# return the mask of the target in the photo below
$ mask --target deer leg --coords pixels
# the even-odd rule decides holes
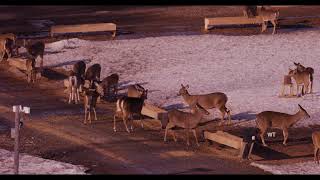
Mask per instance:
[[[87,108],[85,106],[85,113],[84,124],[86,124],[87,120]]]
[[[114,115],[114,124],[113,129],[115,133],[116,131],[116,118],[117,114],[116,116],[117,111]]]
[[[293,96],[293,87],[294,86],[290,85],[290,96]]]
[[[318,158],[318,154],[319,148],[315,147],[314,150],[314,159],[315,163],[319,164]]]
[[[200,146],[198,142],[197,135],[196,134],[196,130],[194,128],[192,131],[196,141],[197,146]]]
[[[288,135],[288,130],[287,129],[283,129],[283,133],[284,139],[283,143],[286,147],[287,143]]]
[[[91,108],[89,108],[88,116],[89,124],[91,124]]]
[[[95,107],[93,107],[93,111],[95,116],[95,120],[97,121],[97,117]]]
[[[123,122],[125,126],[127,132],[130,133],[130,132],[127,126],[128,115],[124,115],[123,113]]]
[[[261,130],[260,138],[261,138],[263,145],[263,146],[267,147],[267,144],[265,142],[264,137],[266,130]]]
[[[142,117],[141,113],[139,116],[140,118],[141,127],[144,128]]]
[[[273,23],[274,28],[273,29],[273,33],[272,33],[273,35],[276,31],[276,22],[275,21],[271,21],[272,25]]]
[[[281,91],[280,95],[283,96],[284,96],[285,92],[285,86],[286,85],[282,84]]]
[[[77,88],[77,101],[80,102],[80,95],[79,88]]]
[[[185,130],[186,136],[187,146],[191,145],[190,144],[189,139],[189,129],[187,127]]]
[[[69,93],[69,98],[68,102],[70,105],[72,97],[72,92]]]

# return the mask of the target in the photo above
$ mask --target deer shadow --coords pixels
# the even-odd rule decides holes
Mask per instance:
[[[59,72],[56,71],[48,68],[44,68],[42,74],[41,72],[41,76],[42,76],[51,80],[63,80],[67,78],[68,76]]]
[[[180,109],[187,109],[188,107],[181,103],[176,103],[178,104],[174,104],[163,107],[165,110]]]
[[[91,59],[83,59],[81,60],[74,60],[66,62],[60,63],[54,65],[44,66],[47,68],[54,68],[63,66],[76,64],[78,62],[83,61],[87,64],[91,62]]]
[[[64,50],[60,51],[45,51],[44,55],[57,54],[65,52]]]

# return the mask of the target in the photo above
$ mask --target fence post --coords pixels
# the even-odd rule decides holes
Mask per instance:
[[[15,113],[15,136],[14,153],[14,174],[18,174],[19,170],[19,137],[20,139],[19,134],[20,118],[20,110],[21,106],[20,105],[18,106],[14,106],[13,109]]]

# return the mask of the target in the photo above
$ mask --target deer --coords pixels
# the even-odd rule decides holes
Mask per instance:
[[[244,16],[249,18],[252,17],[257,16],[257,6],[246,6],[243,8],[243,12]]]
[[[299,111],[293,115],[279,112],[271,111],[264,111],[257,114],[256,119],[256,125],[260,133],[260,137],[264,146],[267,146],[266,142],[265,144],[264,136],[268,128],[273,128],[282,129],[284,138],[283,145],[287,146],[288,133],[288,129],[300,120],[304,118],[310,118],[310,116],[304,108],[302,108],[300,104],[298,104],[299,108]]]
[[[0,51],[2,55],[2,60],[6,59],[7,58],[11,58],[13,55],[16,48],[15,49],[15,44],[13,40],[9,38],[4,38],[6,39],[0,39]]]
[[[273,25],[274,26],[273,29],[273,33],[272,33],[273,35],[276,31],[277,20],[279,16],[279,12],[278,10],[266,9],[263,5],[260,10],[259,17],[261,18],[262,22],[262,28],[261,32],[264,32],[267,28],[267,23],[270,21]]]
[[[16,43],[17,41],[17,36],[15,34],[11,33],[8,33],[4,34],[0,34],[0,41],[7,41],[6,43],[7,49],[9,46],[12,53],[13,54],[17,55],[19,54],[18,49],[18,47]],[[2,45],[1,46],[2,48]]]
[[[280,96],[284,96],[286,95],[285,92],[286,87],[288,86],[290,90],[290,96],[293,96],[293,84],[291,78],[291,76],[287,75],[285,75],[283,81],[282,85],[281,90]]]
[[[101,65],[99,64],[94,64],[89,67],[88,68],[86,71],[85,76],[85,80],[89,80],[100,81],[101,67]]]
[[[96,105],[98,97],[104,95],[100,88],[99,87],[98,83],[91,80],[89,83],[89,88],[84,88],[84,102],[85,118],[83,123],[86,124],[88,119],[90,125],[92,123],[91,118],[91,111],[93,110],[95,118],[96,121],[97,119],[96,110]]]
[[[28,58],[26,61],[27,79],[28,83],[34,83],[36,79],[36,75],[35,60],[34,58]]]
[[[313,89],[313,79],[314,69],[311,67],[304,67],[302,64],[294,62],[294,64],[296,67],[297,71],[302,72],[306,71],[307,72],[309,73],[310,77],[310,89],[309,93],[312,93]]]
[[[184,100],[190,107],[197,103],[202,107],[206,109],[218,108],[220,111],[222,116],[220,124],[221,125],[224,119],[225,115],[225,113],[227,113],[229,121],[228,120],[228,124],[231,124],[231,114],[229,109],[225,107],[228,99],[226,95],[227,94],[225,94],[221,92],[216,92],[208,94],[194,95],[190,95],[187,89],[189,88],[189,85],[184,86],[182,83],[178,94],[177,95],[182,97]]]
[[[141,127],[143,128],[142,116],[141,112],[144,105],[144,102],[147,98],[148,90],[145,90],[141,97],[129,97],[125,96],[118,99],[116,103],[116,110],[114,116],[114,125],[113,129],[115,133],[116,131],[116,117],[122,117],[123,122],[125,126],[127,132],[130,133],[130,131],[128,128],[127,123],[128,119],[133,117],[134,114],[138,114],[140,119]],[[133,124],[131,119],[131,130],[133,133]]]
[[[69,98],[68,102],[70,105],[71,101],[75,101],[75,105],[76,103],[77,105],[80,100],[80,83],[77,78],[76,73],[72,72],[71,73],[68,79],[69,83],[68,84]]]
[[[73,67],[72,71],[76,77],[77,78],[77,82],[79,85],[79,92],[82,92],[82,87],[84,84],[85,75],[86,67],[86,63],[83,61],[79,61],[73,65]]]
[[[319,164],[319,160],[318,155],[319,157],[320,142],[320,131],[316,131],[312,133],[312,139],[314,147],[314,159],[315,163]]]
[[[23,43],[23,47],[25,47],[29,55],[30,55],[34,58],[35,58],[36,60],[39,55],[41,59],[40,64],[40,68],[43,68],[43,59],[45,47],[45,43],[41,41],[38,41],[34,43],[30,43],[30,41],[26,41],[24,38]]]
[[[146,89],[141,86],[142,85],[137,84],[132,85],[128,86],[128,91],[127,93],[128,97],[141,97],[142,93],[143,94],[145,90]]]
[[[102,80],[101,84],[104,90],[105,94],[107,94],[108,97],[110,95],[110,91],[112,88],[112,93],[113,95],[117,95],[118,91],[118,85],[119,79],[119,75],[115,73],[113,73]]]
[[[189,132],[192,131],[196,141],[197,146],[200,146],[197,137],[196,133],[196,129],[204,115],[209,115],[209,112],[200,105],[197,103],[193,105],[191,113],[190,112],[186,112],[180,111],[176,109],[170,110],[168,113],[168,122],[165,129],[164,142],[168,141],[167,140],[167,136],[168,130],[173,128],[175,127],[179,127],[185,129],[187,146],[189,146],[190,145],[189,140]],[[177,142],[177,139],[175,135],[175,132],[173,131],[172,135],[175,142]]]
[[[307,91],[309,87],[310,83],[310,73],[306,71],[301,72],[300,73],[297,69],[293,70],[289,68],[289,71],[288,76],[293,77],[294,81],[295,80],[297,87],[297,97],[300,91],[298,90],[300,89],[299,86],[302,86],[301,94],[303,95],[306,94]]]

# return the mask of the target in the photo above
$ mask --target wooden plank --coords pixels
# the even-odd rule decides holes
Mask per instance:
[[[159,119],[160,120],[166,118],[167,111],[156,106],[151,104],[145,103],[145,104],[142,109],[141,113],[144,115],[151,117],[155,119]]]
[[[225,17],[209,18],[205,18],[205,30],[209,30],[208,29],[209,26],[224,25],[235,25],[252,24],[262,24],[263,22],[261,17],[259,16],[254,17],[250,18],[243,16],[239,16],[241,17]]]
[[[239,149],[239,151],[242,147],[242,141],[238,141],[238,140],[231,139],[227,136],[224,135],[226,134],[216,133],[211,133],[207,131],[205,131],[204,134],[205,139],[208,139],[216,142],[222,144],[232,147],[236,149]]]
[[[217,131],[216,133],[223,136],[227,137],[233,140],[242,142],[243,140],[244,139],[237,136],[230,134],[226,132],[221,131]]]
[[[13,58],[8,58],[8,62],[10,66],[13,66],[19,69],[23,70],[27,70],[27,67],[26,62],[27,58],[23,58],[19,57],[20,58],[15,58],[11,57]]]
[[[86,32],[90,32],[107,31],[111,31],[113,32],[113,36],[115,36],[116,28],[116,24],[112,23],[96,23],[94,24],[86,24],[68,25],[60,25],[52,26],[51,29],[51,36],[54,37],[52,36],[56,33],[69,33]]]

